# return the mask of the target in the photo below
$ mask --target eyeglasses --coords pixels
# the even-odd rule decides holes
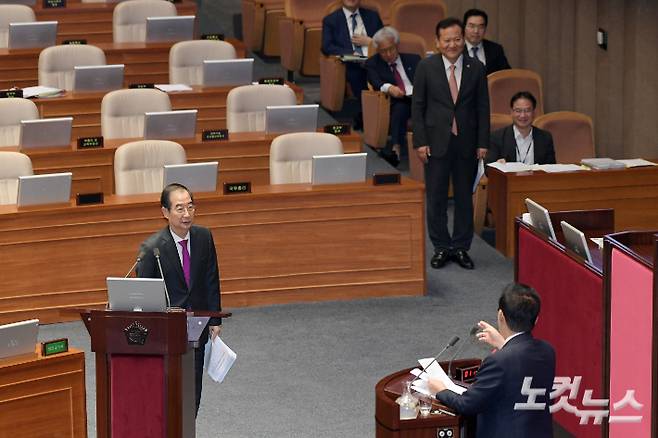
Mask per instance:
[[[482,24],[476,24],[470,23],[465,26],[470,30],[482,30],[486,29],[486,25]]]
[[[174,211],[179,214],[183,214],[187,211],[190,215],[194,213],[196,208],[194,204],[187,204],[189,205],[185,206],[180,205],[175,207]]]
[[[511,110],[516,114],[531,114],[534,110],[535,109],[521,108],[515,108]]]

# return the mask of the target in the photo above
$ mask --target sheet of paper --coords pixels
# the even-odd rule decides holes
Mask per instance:
[[[488,163],[487,166],[495,168],[503,172],[508,173],[518,172],[529,171],[533,170],[533,166],[518,162],[508,162],[504,163],[496,162]]]
[[[42,97],[50,97],[58,95],[64,91],[58,88],[43,86],[35,86],[31,87],[27,87],[23,88],[23,98]]]
[[[232,366],[236,359],[237,355],[217,336],[213,341],[206,344],[206,348],[204,364],[208,374],[215,382],[221,383]]]
[[[423,385],[418,382],[425,382],[427,378],[426,374],[433,378],[439,379],[445,385],[447,389],[461,395],[467,389],[454,383],[448,376],[443,369],[434,358],[424,358],[417,361],[425,371],[423,374],[421,370],[416,368],[417,372],[421,373],[419,379],[414,384],[414,385],[418,384],[423,389]],[[425,384],[426,392],[418,391],[428,395],[429,395],[429,390],[426,383]],[[413,375],[414,370],[410,371]]]
[[[156,84],[155,87],[156,88],[162,91],[167,93],[171,92],[190,91],[193,89],[189,86],[184,84]]]
[[[545,164],[543,165],[537,165],[535,170],[540,170],[549,173],[557,173],[564,172],[577,171],[588,170],[580,165],[572,164]]]
[[[477,171],[474,182],[472,190],[473,193],[475,193],[479,183],[481,179],[484,174],[484,160],[479,158],[478,162]]]
[[[531,216],[529,212],[524,212],[526,213],[523,213],[521,218],[523,222],[524,222],[532,226],[534,226]]]
[[[651,166],[657,166],[658,164],[652,162],[641,158],[638,158],[634,159],[627,159],[617,160],[617,161],[622,163],[628,168],[638,167]]]

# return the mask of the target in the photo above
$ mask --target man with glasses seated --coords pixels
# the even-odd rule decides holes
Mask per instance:
[[[527,164],[555,164],[556,160],[552,135],[547,131],[531,126],[534,120],[536,105],[536,99],[529,91],[520,91],[513,96],[510,102],[513,124],[490,133],[490,143],[485,160],[488,163],[496,161],[501,162],[519,162]]]
[[[172,307],[177,307],[194,311],[221,311],[219,276],[216,249],[210,229],[193,224],[196,209],[192,193],[184,185],[173,183],[164,188],[160,197],[162,215],[168,221],[168,225],[145,240],[139,250],[145,254],[137,268],[137,277],[150,278],[164,278]],[[199,347],[195,348],[195,371],[196,409],[198,413],[201,396],[204,353],[206,343],[210,335],[213,340],[221,331],[221,318],[211,318],[199,340]],[[159,249],[162,271],[161,275],[154,253],[155,248]]]
[[[470,57],[476,58],[485,65],[487,75],[497,71],[511,68],[505,55],[503,47],[499,44],[484,38],[488,23],[488,16],[484,11],[477,9],[470,9],[465,12],[463,20],[465,28],[466,51]]]

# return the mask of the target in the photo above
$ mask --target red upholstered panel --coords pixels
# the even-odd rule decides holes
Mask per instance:
[[[653,272],[616,249],[612,249],[611,266],[611,316],[610,351],[610,404],[620,401],[628,390],[635,390],[635,399],[644,406],[639,411],[628,406],[618,411],[611,409],[611,416],[630,416],[643,415],[642,421],[638,423],[610,423],[610,438],[642,438],[651,436],[651,425],[652,403],[651,397],[652,379],[651,371],[652,359]]]
[[[542,300],[541,312],[533,333],[535,337],[546,340],[556,349],[556,375],[573,377],[580,375],[582,380],[577,400],[569,401],[581,409],[583,394],[586,389],[593,389],[593,398],[603,398],[603,356],[604,310],[602,277],[590,271],[524,228],[519,228],[518,245],[518,281],[529,285],[537,290]],[[553,417],[560,425],[577,437],[602,437],[602,427],[595,425],[579,425],[580,418],[563,410],[555,413]]]
[[[111,423],[112,437],[130,438],[157,437],[165,437],[164,411],[165,401],[164,358],[160,356],[128,355],[112,355],[110,360],[111,402]]]

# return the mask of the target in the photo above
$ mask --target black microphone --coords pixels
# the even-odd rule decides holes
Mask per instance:
[[[144,251],[140,251],[136,259],[136,260],[124,278],[128,278],[133,271],[134,271],[137,266],[141,261],[145,254],[145,252]]]
[[[157,247],[153,249],[153,255],[155,256],[161,277],[163,280],[165,294],[166,300],[166,305],[168,309],[170,306],[170,300],[168,291],[164,277],[163,271],[160,260],[160,254],[159,247],[158,249]]]
[[[437,362],[439,357],[447,350],[455,345],[460,339],[458,336],[453,336],[447,344],[433,359],[427,366],[421,368],[424,373],[433,363]],[[410,382],[412,383],[414,382],[419,378],[420,374],[417,376]]]
[[[456,358],[463,350],[464,348],[468,343],[463,343],[460,347],[451,358],[449,362],[448,369],[448,377],[452,379],[452,368],[453,362]],[[477,325],[472,327],[469,333],[469,339],[472,340],[475,335],[480,329]]]

